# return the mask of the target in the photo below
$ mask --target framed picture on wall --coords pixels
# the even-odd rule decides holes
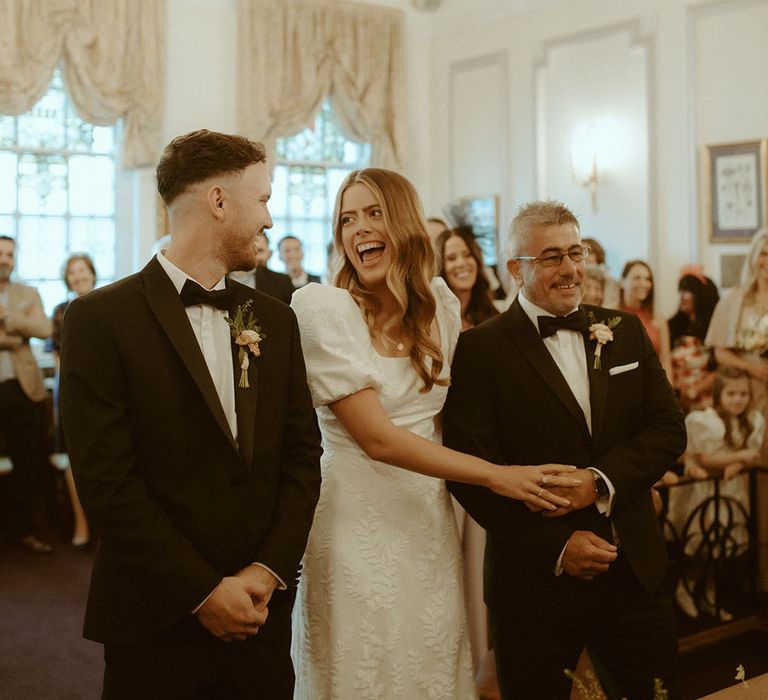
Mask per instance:
[[[494,195],[462,198],[459,203],[460,215],[462,220],[472,226],[473,232],[482,251],[485,264],[491,266],[496,265],[498,257],[499,207],[499,195]]]
[[[768,201],[766,189],[766,171],[768,167],[768,140],[761,140],[707,146],[708,206],[710,238],[711,242],[729,242],[748,241],[756,231],[764,225]]]

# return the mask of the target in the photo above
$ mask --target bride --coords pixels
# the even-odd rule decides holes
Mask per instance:
[[[295,292],[292,303],[299,320],[308,377],[323,436],[322,489],[303,564],[294,619],[293,654],[297,677],[296,700],[475,698],[461,587],[461,566],[457,530],[444,479],[484,485],[500,494],[551,510],[568,502],[547,491],[542,485],[576,486],[564,465],[500,466],[450,450],[434,442],[436,419],[446,398],[450,363],[461,327],[459,302],[435,273],[435,261],[418,197],[410,181],[391,171],[371,168],[351,173],[340,187],[334,210],[334,242],[341,261],[334,288],[311,284]]]

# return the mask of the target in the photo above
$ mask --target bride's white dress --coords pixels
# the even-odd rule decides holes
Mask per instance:
[[[294,615],[292,654],[296,670],[296,700],[424,700],[428,698],[454,700],[475,699],[463,600],[459,539],[450,500],[444,481],[370,460],[336,419],[326,404],[372,386],[393,423],[431,440],[435,434],[435,418],[444,404],[447,387],[436,386],[428,393],[419,393],[423,384],[407,358],[384,358],[374,350],[362,313],[346,290],[311,284],[295,292],[292,303],[299,320],[308,377],[323,436],[322,488],[304,560]],[[446,376],[460,330],[459,303],[439,277],[431,283],[437,300],[437,315]]]

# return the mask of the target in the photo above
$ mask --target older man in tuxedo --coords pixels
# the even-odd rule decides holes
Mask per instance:
[[[521,289],[510,310],[461,335],[452,368],[452,382],[444,413],[444,444],[501,464],[575,464],[581,485],[562,493],[572,504],[551,514],[536,513],[519,502],[505,500],[480,487],[451,483],[451,491],[487,532],[485,588],[503,698],[569,698],[570,683],[564,669],[574,669],[583,647],[588,647],[610,697],[652,698],[655,678],[662,680],[672,699],[679,696],[672,614],[668,596],[659,590],[666,571],[665,549],[652,503],[651,487],[685,448],[684,420],[658,359],[637,317],[616,311],[580,305],[588,249],[580,241],[578,220],[564,205],[554,202],[535,202],[523,207],[511,225],[509,269]],[[540,489],[548,489],[545,476]]]
[[[99,537],[85,621],[85,636],[105,644],[104,698],[292,698],[293,676],[290,658],[290,614],[299,567],[319,491],[319,434],[307,385],[296,320],[289,307],[225,277],[227,272],[256,266],[254,238],[272,223],[267,205],[271,190],[263,146],[240,137],[201,130],[176,138],[168,145],[157,168],[158,189],[168,207],[172,243],[139,273],[73,301],[67,311],[61,354],[61,398],[72,467],[85,510]]]

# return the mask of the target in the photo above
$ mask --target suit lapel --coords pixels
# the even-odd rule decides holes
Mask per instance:
[[[603,347],[601,355],[601,369],[594,369],[594,355],[597,344],[595,340],[589,341],[588,336],[584,340],[585,344],[590,391],[590,402],[592,414],[592,434],[594,444],[599,444],[602,429],[607,397],[609,376],[606,364],[606,357],[607,345]]]
[[[157,259],[153,258],[142,271],[141,275],[144,285],[144,295],[152,311],[177,352],[201,393],[216,422],[225,434],[233,448],[237,451],[237,445],[233,436],[201,350],[188,319],[178,293]]]
[[[249,365],[247,371],[249,388],[240,388],[239,383],[241,371],[239,356],[239,347],[233,341],[232,349],[235,389],[235,402],[237,418],[238,440],[241,456],[248,470],[252,469],[254,445],[255,420],[258,395],[258,358],[248,353]],[[238,300],[238,304],[243,303],[247,298],[240,294]],[[253,317],[258,318],[255,308]]]
[[[576,399],[554,360],[544,344],[539,333],[521,307],[516,298],[512,305],[505,315],[507,320],[506,327],[511,338],[531,365],[551,389],[586,434],[590,434],[583,412]]]

